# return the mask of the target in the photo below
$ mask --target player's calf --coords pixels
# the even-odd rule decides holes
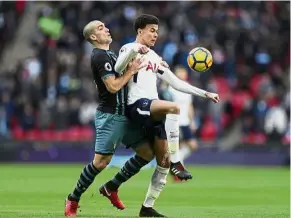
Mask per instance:
[[[154,215],[160,215],[153,208],[154,204],[156,200],[159,196],[163,189],[166,183],[166,179],[169,172],[170,159],[169,156],[166,140],[156,138],[154,146],[154,152],[156,156],[157,164],[158,164],[152,176],[151,180],[146,197],[141,210],[140,215],[142,217],[148,216],[150,217],[154,217]]]
[[[134,155],[136,156],[130,158],[121,169],[115,176],[114,178],[103,185],[99,190],[100,194],[101,194],[109,199],[112,204],[112,205],[121,210],[122,210],[126,207],[125,206],[118,196],[118,189],[121,185],[139,172],[141,168],[147,164],[151,161],[153,157],[153,153],[151,152],[144,152],[146,153],[149,160],[145,160],[145,159],[137,155]],[[138,150],[142,155],[142,149]],[[147,149],[149,150],[150,149],[147,145]]]
[[[112,191],[117,191],[120,186],[121,185],[128,180],[133,176],[137,174],[143,166],[147,165],[150,161],[148,161],[137,155],[135,155],[128,160],[121,169],[115,176],[114,178],[106,183],[105,186]]]
[[[156,138],[154,148],[153,147],[156,157],[157,165],[163,168],[165,168],[169,169],[170,167],[170,154],[168,148],[167,141],[163,139],[160,139]]]
[[[94,159],[91,163],[85,166],[81,173],[76,186],[72,193],[68,196],[69,201],[74,201],[79,202],[81,196],[88,188],[94,181],[95,177],[107,166],[110,161],[112,157],[112,155],[106,155],[108,156],[97,154],[95,154]]]

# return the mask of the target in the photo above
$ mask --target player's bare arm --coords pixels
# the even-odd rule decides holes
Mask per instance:
[[[121,76],[120,77],[110,76],[103,80],[106,87],[109,92],[114,93],[118,92],[131,78],[132,76],[138,72],[138,70],[139,70],[145,66],[145,65],[142,58],[135,58],[135,59],[131,61],[128,65],[126,69],[126,72]]]
[[[215,93],[208,92],[204,90],[191,85],[188,83],[176,77],[173,72],[169,69],[165,67],[161,66],[160,69],[163,73],[162,74],[158,74],[157,73],[158,77],[167,82],[175,89],[182,92],[189,94],[195,95],[206,98],[211,99],[214,103],[218,103],[219,101],[219,95]]]

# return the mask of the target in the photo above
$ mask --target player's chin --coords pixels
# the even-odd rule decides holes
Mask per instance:
[[[150,47],[153,47],[155,45],[156,41],[152,41],[149,43]]]

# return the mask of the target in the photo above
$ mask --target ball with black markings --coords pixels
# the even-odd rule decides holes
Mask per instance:
[[[192,49],[189,53],[187,59],[188,66],[193,70],[199,72],[203,72],[207,71],[212,65],[213,61],[212,53],[211,55],[210,51],[205,48],[201,47],[199,47]]]

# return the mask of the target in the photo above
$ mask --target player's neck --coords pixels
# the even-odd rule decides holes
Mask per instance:
[[[148,47],[146,44],[141,38],[137,37],[136,36],[136,41],[135,42],[140,44],[143,45],[147,46]]]
[[[99,49],[105,50],[109,50],[109,44],[95,44],[94,46]]]

